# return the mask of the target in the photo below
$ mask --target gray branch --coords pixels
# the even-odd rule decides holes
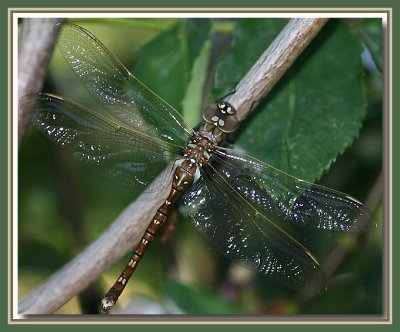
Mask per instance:
[[[269,46],[249,71],[238,84],[235,89],[235,93],[227,97],[226,101],[230,103],[237,111],[239,121],[242,121],[269,92],[281,77],[290,67],[305,48],[320,30],[327,20],[322,18],[292,18],[279,35]]]
[[[55,36],[53,32],[53,28],[55,24],[62,21],[62,19],[52,18],[31,18],[23,20],[19,39],[18,70],[18,94],[19,98],[28,93],[40,91],[44,81],[45,75],[52,53],[55,43]],[[18,143],[19,145],[24,134],[27,123],[27,113],[29,110],[18,108]]]
[[[133,203],[129,205],[101,236],[70,262],[57,272],[19,303],[19,314],[45,314],[54,312],[88,285],[136,246],[157,209],[168,195],[170,188],[166,187],[156,193],[144,193]],[[261,100],[295,60],[301,52],[312,39],[326,21],[325,19],[292,19],[281,33],[238,85],[234,94],[227,99],[238,111],[241,121],[248,114],[257,102]]]

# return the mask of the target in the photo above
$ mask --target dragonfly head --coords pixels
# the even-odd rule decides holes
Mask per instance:
[[[215,103],[211,104],[204,109],[203,113],[203,117],[206,122],[218,128],[221,132],[226,133],[230,133],[236,130],[238,126],[238,121],[235,108],[230,104],[224,101],[222,101]]]

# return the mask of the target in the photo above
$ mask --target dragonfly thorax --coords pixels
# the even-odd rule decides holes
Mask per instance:
[[[201,132],[196,132],[191,138],[189,142],[183,150],[183,155],[185,159],[198,166],[203,166],[207,164],[210,156],[210,152],[214,150],[216,146],[216,141],[208,137]]]

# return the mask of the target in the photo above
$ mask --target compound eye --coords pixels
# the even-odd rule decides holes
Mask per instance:
[[[203,119],[209,123],[213,123],[216,116],[218,117],[219,113],[219,110],[216,104],[210,104],[205,108],[203,112]]]
[[[226,133],[230,133],[236,130],[238,126],[238,120],[235,114],[228,115],[224,122],[224,125],[220,127],[221,131],[225,132]]]

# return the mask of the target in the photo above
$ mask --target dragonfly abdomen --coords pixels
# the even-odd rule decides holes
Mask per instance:
[[[185,191],[193,182],[195,174],[198,166],[189,159],[185,159],[175,170],[171,190],[166,200],[158,209],[147,228],[145,232],[130,258],[128,263],[114,284],[101,301],[101,306],[104,311],[108,311],[117,301],[122,292],[152,240],[153,240],[159,230],[164,223],[173,203],[182,191]]]

